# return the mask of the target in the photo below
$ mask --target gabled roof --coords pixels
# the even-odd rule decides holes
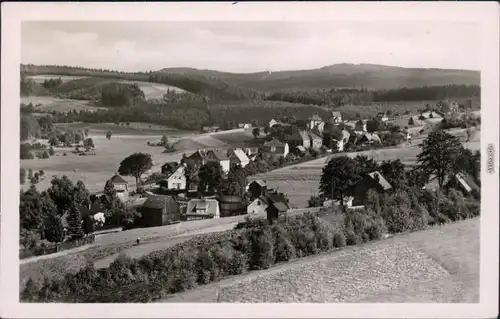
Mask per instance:
[[[115,174],[114,176],[110,178],[111,182],[114,184],[127,184],[129,183],[120,176],[121,175]]]
[[[161,166],[161,170],[168,174],[170,174],[176,170],[180,164],[176,162],[167,162]]]
[[[192,199],[188,202],[186,212],[188,214],[195,214],[197,213],[197,209],[206,209],[205,214],[212,215],[216,215],[216,214],[218,210],[218,201],[214,199]]]
[[[257,183],[258,185],[262,187],[267,186],[267,185],[266,181],[262,180],[255,180],[251,182],[250,183],[249,185],[253,183]]]
[[[158,209],[162,209],[168,206],[173,205],[177,205],[176,201],[171,196],[157,195],[152,195],[154,196],[149,196],[142,206],[144,208]]]
[[[182,170],[182,174],[185,175],[185,167],[182,165],[178,165],[173,171],[168,174],[166,178],[168,179],[169,178],[176,173],[181,170]]]
[[[368,141],[375,141],[380,143],[381,141],[380,137],[377,135],[379,134],[373,133],[364,132],[363,131],[362,136],[366,137]]]
[[[227,150],[215,149],[211,149],[213,150],[209,150],[207,155],[212,158],[220,161],[227,160],[229,160],[228,154]]]
[[[391,184],[387,181],[379,171],[375,171],[368,174],[372,179],[376,180],[376,176],[378,175],[378,182],[383,189],[386,190],[392,189],[392,188]]]
[[[287,209],[289,208],[288,203],[288,201],[283,193],[271,192],[269,192],[265,195],[269,202],[270,203],[274,203],[274,204],[278,203],[282,203],[286,208]]]
[[[468,192],[477,191],[475,192],[480,192],[480,187],[474,182],[473,178],[469,174],[464,172],[460,172],[455,175],[455,176],[457,180],[464,189]]]
[[[245,153],[242,149],[236,149],[234,150],[233,151],[233,155],[241,162],[248,162],[249,160],[248,156]]]
[[[269,205],[269,207],[273,206],[280,212],[285,212],[289,209],[285,203],[281,202],[271,202]]]

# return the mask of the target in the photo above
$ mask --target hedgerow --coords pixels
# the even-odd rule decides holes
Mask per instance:
[[[366,209],[348,210],[344,213],[333,211],[329,214],[338,214],[342,222],[335,222],[323,212],[314,214],[310,213],[281,219],[271,224],[267,220],[249,219],[239,224],[232,230],[198,236],[164,250],[151,253],[135,260],[121,254],[108,268],[96,270],[91,263],[75,274],[68,274],[62,279],[45,279],[41,285],[29,279],[21,295],[21,300],[30,302],[149,302],[202,285],[218,281],[229,276],[244,274],[249,271],[271,268],[273,265],[351,245],[355,245],[381,239],[385,233],[420,230],[428,226],[478,216],[480,211],[477,201],[472,201],[457,192],[452,192],[447,195],[427,191],[415,193],[401,191],[395,194],[378,197],[372,194]]]

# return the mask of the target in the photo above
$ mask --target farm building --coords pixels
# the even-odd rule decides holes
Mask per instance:
[[[141,218],[137,222],[138,226],[145,227],[151,227],[167,225],[180,220],[180,209],[179,205],[174,198],[170,196],[158,195],[151,195],[147,199],[140,209],[141,214]]]
[[[129,195],[128,182],[121,177],[120,175],[116,174],[114,176],[110,178],[110,180],[115,190],[118,197],[119,198],[123,201],[127,201]]]
[[[345,144],[343,139],[341,140],[332,139],[332,150],[338,151],[339,152],[343,152],[344,150],[344,144]]]
[[[224,217],[241,215],[246,213],[246,208],[241,197],[232,195],[221,195],[219,201],[220,217]]]
[[[376,143],[380,144],[381,142],[381,140],[377,133],[373,133],[363,132],[358,138],[356,141],[356,144],[371,144]]]
[[[379,113],[378,113],[376,117],[379,121],[384,122],[388,121],[389,119],[387,115],[387,112],[381,112]]]
[[[267,196],[267,199],[269,203],[267,208],[265,210],[267,215],[267,219],[271,222],[273,222],[278,219],[280,215],[288,211],[289,207],[287,202],[285,201],[280,200],[276,200],[277,196],[273,197]]]
[[[259,150],[259,148],[257,147],[246,147],[244,151],[247,156],[258,154]]]
[[[181,164],[175,162],[167,163],[162,166],[162,174],[167,175],[164,179],[158,182],[157,184],[170,190],[174,189],[177,190],[181,190],[186,189],[187,186],[185,172],[185,166]],[[176,164],[174,165],[171,164]]]
[[[322,147],[323,143],[323,141],[321,137],[311,132],[309,132],[308,136],[310,140],[310,144],[312,148],[318,149]]]
[[[271,154],[275,156],[281,156],[285,157],[288,155],[289,151],[289,147],[288,143],[284,143],[275,139],[273,140],[265,143],[263,147],[264,152]]]
[[[269,125],[270,128],[274,126],[274,125],[281,124],[281,123],[276,120],[274,118],[270,120]]]
[[[205,151],[206,150],[197,150],[189,156],[185,158],[185,161],[197,166],[200,167],[205,164],[206,164],[207,160],[207,155]]]
[[[268,206],[268,201],[266,197],[264,196],[259,196],[259,197],[253,200],[247,207],[247,213],[250,214],[257,214],[266,212],[266,210]]]
[[[265,194],[265,193],[267,189],[267,185],[266,181],[262,180],[256,180],[251,182],[250,182],[247,187],[247,188],[251,195],[251,198],[257,198]]]
[[[369,190],[373,190],[379,193],[387,192],[392,190],[392,186],[378,171],[374,171],[374,172],[367,174],[355,185],[353,195],[354,193],[353,205],[357,206],[358,205],[363,205]]]
[[[367,121],[365,120],[357,120],[359,121],[355,122],[354,129],[354,131],[358,131],[363,132],[367,131]]]
[[[331,115],[331,119],[330,117],[329,122],[333,123],[334,124],[338,124],[342,123],[342,117],[341,112],[337,111],[332,111]]]
[[[215,148],[217,149],[212,149],[208,151],[206,155],[207,161],[216,161],[221,165],[222,169],[225,173],[229,172],[230,168],[230,159],[228,155],[228,151],[226,150],[219,149]]]
[[[307,132],[305,131],[299,130],[301,131],[297,131],[293,134],[287,137],[287,142],[290,147],[302,146],[307,149],[311,147],[311,142]]]
[[[230,152],[229,161],[230,159],[230,166],[236,165],[240,165],[241,167],[245,167],[250,161],[250,160],[243,150],[238,148]]]
[[[187,220],[204,219],[219,218],[220,216],[219,204],[217,200],[213,199],[208,199],[202,198],[204,199],[191,199],[187,204],[186,212],[185,216]]]
[[[324,122],[322,118],[316,113],[314,113],[310,118],[309,116],[308,122],[308,126],[311,130],[315,127],[319,125],[319,124]]]
[[[469,174],[465,172],[459,172],[452,177],[446,184],[446,188],[448,189],[452,188],[460,190],[465,196],[471,195],[476,197],[480,195],[480,186],[475,182],[473,177]]]

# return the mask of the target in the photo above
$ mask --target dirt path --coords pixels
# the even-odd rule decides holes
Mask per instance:
[[[95,245],[91,244],[88,244],[90,245],[85,245],[71,249],[66,250],[46,255],[38,256],[29,258],[21,259],[18,263],[23,264],[30,263],[42,260],[54,258],[83,251],[84,251]]]

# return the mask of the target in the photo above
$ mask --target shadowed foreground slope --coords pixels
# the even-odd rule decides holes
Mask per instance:
[[[231,278],[185,293],[177,295],[161,302],[425,302],[479,303],[479,218],[475,218],[415,233],[401,235],[382,241],[344,249],[338,252],[302,259],[266,270],[252,272],[246,275]]]

